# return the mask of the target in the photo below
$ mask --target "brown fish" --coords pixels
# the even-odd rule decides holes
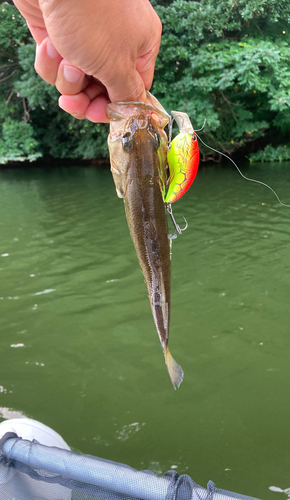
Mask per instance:
[[[171,277],[170,262],[170,247],[167,220],[164,201],[167,178],[167,136],[164,129],[169,120],[169,116],[156,99],[148,93],[148,103],[132,102],[113,104],[108,105],[108,116],[110,120],[110,133],[108,140],[110,154],[111,168],[118,196],[124,198],[126,215],[130,232],[144,277],[154,320],[165,358],[166,364],[171,381],[175,389],[180,385],[183,379],[183,370],[172,357],[168,348],[170,313],[170,281]]]

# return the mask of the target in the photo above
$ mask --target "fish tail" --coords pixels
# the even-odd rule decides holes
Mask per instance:
[[[184,374],[184,373],[180,365],[175,361],[170,352],[168,348],[169,347],[166,347],[165,360],[170,379],[173,385],[174,389],[178,389],[183,380]]]

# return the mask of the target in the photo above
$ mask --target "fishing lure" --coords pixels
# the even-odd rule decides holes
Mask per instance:
[[[165,199],[167,206],[167,211],[170,215],[176,231],[180,234],[187,228],[187,223],[184,229],[180,229],[174,219],[172,212],[171,204],[181,198],[189,188],[195,179],[198,170],[199,162],[199,151],[197,137],[202,144],[213,151],[218,153],[226,158],[233,163],[239,173],[245,180],[259,184],[264,186],[271,190],[277,199],[280,205],[290,208],[290,205],[282,202],[276,192],[268,185],[261,181],[246,177],[241,171],[235,162],[227,155],[211,147],[204,142],[194,130],[190,121],[189,116],[185,113],[172,111],[172,115],[178,125],[180,132],[173,140],[170,145],[167,155],[167,159],[170,173],[168,190]]]
[[[172,141],[167,155],[167,159],[169,168],[169,184],[167,193],[165,199],[165,203],[171,204],[180,199],[191,186],[197,174],[199,163],[199,151],[196,132],[195,133],[191,123],[189,117],[186,113],[172,111],[172,116],[176,121],[180,132]]]

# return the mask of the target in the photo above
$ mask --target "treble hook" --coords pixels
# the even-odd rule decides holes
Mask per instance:
[[[169,135],[168,140],[168,149],[170,149],[171,142],[172,138],[172,130],[173,126],[174,118],[173,118],[170,116],[168,127],[169,130],[168,137]]]
[[[166,204],[166,209],[171,218],[173,224],[175,229],[173,234],[169,236],[171,238],[169,239],[174,239],[174,235],[176,238],[176,232],[180,235],[181,235],[183,231],[187,229],[188,225],[187,221],[186,221],[185,217],[183,217],[186,225],[185,226],[184,228],[179,228],[181,227],[177,224],[173,215],[171,204],[167,203],[169,204]]]

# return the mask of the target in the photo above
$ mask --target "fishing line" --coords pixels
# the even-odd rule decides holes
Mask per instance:
[[[172,139],[172,133],[174,118],[173,119],[170,115],[170,119],[168,125],[168,150],[170,150]]]
[[[257,183],[266,187],[274,194],[278,201],[282,206],[290,208],[290,205],[286,204],[282,202],[277,194],[270,186],[265,183],[261,181],[249,178],[244,175],[239,168],[235,162],[227,155],[209,146],[200,138],[198,134],[196,134],[198,138],[202,143],[204,145],[213,151],[218,153],[230,160],[234,165],[242,177],[246,180],[252,182]]]
[[[204,120],[203,126],[199,129],[194,130],[194,132],[197,132],[203,130],[205,126],[206,122],[206,117]]]

